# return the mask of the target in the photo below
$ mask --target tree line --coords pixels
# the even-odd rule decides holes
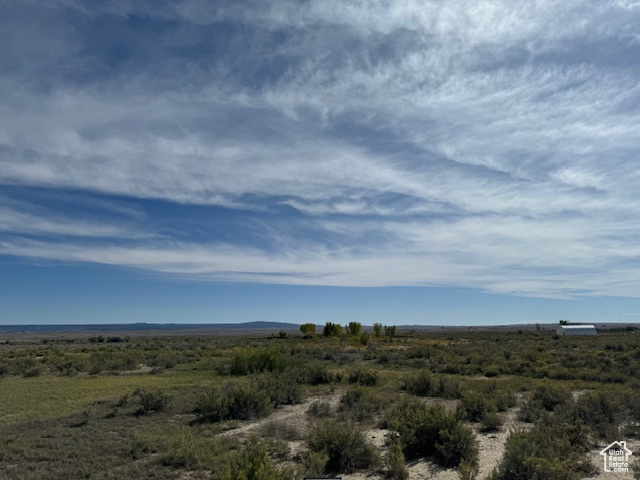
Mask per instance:
[[[350,322],[344,326],[344,327],[336,323],[326,322],[322,331],[322,335],[326,337],[331,337],[343,335],[345,333],[350,336],[360,336],[368,332],[362,332],[362,324],[359,322]],[[380,323],[374,323],[373,328],[374,334],[376,338],[380,337],[384,328],[384,336],[391,338],[396,336],[396,325],[391,326],[383,325]],[[317,325],[312,323],[305,323],[300,326],[300,330],[303,334],[305,338],[311,338],[315,336]]]

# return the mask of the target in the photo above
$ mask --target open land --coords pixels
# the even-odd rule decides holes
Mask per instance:
[[[551,328],[436,329],[390,328],[375,332],[353,323],[350,328],[305,336],[289,326],[283,329],[221,330],[202,329],[45,332],[13,332],[0,335],[0,479],[48,479],[71,478],[114,479],[292,479],[332,475],[346,479],[526,479],[607,479],[600,451],[614,441],[625,441],[629,451],[640,452],[640,331],[632,326],[618,326],[589,337],[558,337]],[[627,472],[615,473],[617,479],[640,478],[640,461],[630,455]]]

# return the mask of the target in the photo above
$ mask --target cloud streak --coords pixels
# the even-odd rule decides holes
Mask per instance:
[[[534,296],[616,295],[637,296],[640,253],[635,240],[640,233],[637,155],[640,139],[640,27],[640,11],[630,2],[540,1],[519,5],[508,2],[256,2],[252,4],[193,2],[105,2],[101,5],[71,1],[44,8],[24,2],[3,7],[5,19],[23,18],[22,28],[5,28],[3,43],[12,46],[0,58],[6,66],[0,77],[0,183],[17,190],[39,188],[111,202],[118,197],[145,214],[142,222],[95,213],[45,207],[42,199],[26,198],[21,206],[7,201],[0,212],[0,250],[7,256],[116,265],[210,280],[357,286],[402,285],[447,285]],[[167,211],[186,208],[191,224]]]

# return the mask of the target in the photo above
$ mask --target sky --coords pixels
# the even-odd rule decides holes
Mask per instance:
[[[135,0],[5,0],[0,2],[0,247],[0,324],[77,323],[232,323],[250,321],[314,322],[359,320],[363,323],[465,325],[569,321],[640,322],[640,1],[575,1],[448,0],[444,1]]]

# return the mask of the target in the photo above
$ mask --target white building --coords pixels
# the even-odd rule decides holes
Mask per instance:
[[[590,335],[596,335],[597,333],[596,329],[594,325],[559,325],[557,329],[557,333],[559,336]]]

